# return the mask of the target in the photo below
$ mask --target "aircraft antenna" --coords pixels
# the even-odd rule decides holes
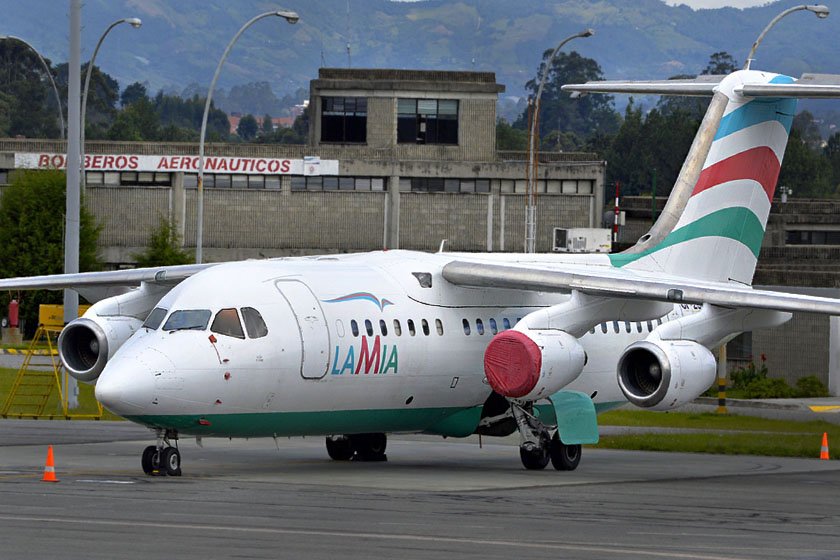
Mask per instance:
[[[347,11],[346,20],[347,24],[346,37],[346,47],[348,69],[352,67],[351,56],[351,45],[350,41],[351,29],[351,7],[350,0],[347,0]]]

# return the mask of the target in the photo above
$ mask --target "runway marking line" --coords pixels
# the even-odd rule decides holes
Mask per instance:
[[[177,524],[132,520],[108,520],[76,519],[41,516],[10,516],[0,515],[0,521],[14,522],[27,521],[37,523],[61,523],[75,525],[83,524],[116,527],[140,527],[157,529],[210,531],[215,532],[221,531],[260,534],[299,535],[322,537],[347,537],[410,542],[443,542],[453,544],[476,545],[492,545],[534,549],[594,552],[649,557],[675,558],[697,560],[747,560],[743,557],[711,555],[633,548],[627,548],[616,546],[531,542],[502,540],[404,534],[393,534],[323,530],[244,527],[233,527],[221,525],[197,524]]]

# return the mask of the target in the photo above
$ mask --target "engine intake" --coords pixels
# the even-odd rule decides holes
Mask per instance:
[[[58,340],[58,351],[60,359],[70,375],[82,382],[94,382],[103,370],[107,362],[117,350],[139,327],[143,322],[130,317],[104,317],[94,316],[79,318],[69,323],[62,331]]]
[[[631,344],[618,361],[617,375],[619,387],[629,402],[637,406],[654,410],[670,410],[694,400],[710,387],[715,380],[716,370],[715,358],[707,348],[693,341],[676,340],[672,341],[646,340]]]
[[[495,336],[486,349],[484,359],[484,367],[487,380],[496,392],[504,396],[529,401],[547,397],[563,388],[579,376],[586,362],[585,352],[576,338],[566,332],[554,330],[530,330],[526,331],[508,330]]]

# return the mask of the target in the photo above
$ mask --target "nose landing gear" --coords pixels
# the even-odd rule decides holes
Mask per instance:
[[[156,445],[152,445],[145,448],[142,454],[141,463],[144,473],[151,476],[181,476],[181,457],[177,445],[178,436],[177,431],[158,428],[156,429],[157,439]],[[170,445],[170,439],[175,440],[175,446]]]

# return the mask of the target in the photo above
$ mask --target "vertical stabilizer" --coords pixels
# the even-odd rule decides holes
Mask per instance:
[[[738,71],[728,76],[717,85],[716,92],[725,95],[728,101],[718,123],[704,121],[704,125],[715,127],[710,148],[688,199],[673,229],[649,247],[610,256],[613,265],[642,270],[658,271],[710,281],[733,281],[751,284],[796,106],[796,99],[773,97],[747,97],[741,93],[746,84],[790,84],[795,80],[785,76],[755,71]],[[711,130],[700,130],[697,135],[710,134]]]

